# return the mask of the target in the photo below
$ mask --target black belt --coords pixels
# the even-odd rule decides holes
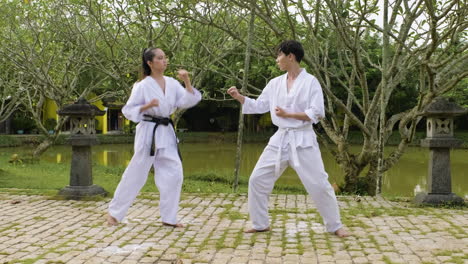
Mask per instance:
[[[150,152],[150,156],[154,156],[155,154],[155,135],[157,127],[160,125],[168,126],[170,123],[174,129],[174,125],[172,119],[168,118],[164,118],[156,117],[149,115],[143,115],[144,117],[143,121],[151,122],[155,123],[155,125],[153,129],[152,138],[151,148]],[[178,145],[178,140],[176,137],[177,148],[179,157],[182,162],[182,158]]]

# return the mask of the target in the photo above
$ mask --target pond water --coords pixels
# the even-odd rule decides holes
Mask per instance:
[[[388,195],[405,196],[412,196],[417,192],[426,191],[429,152],[427,148],[415,147],[409,147],[399,162],[383,176],[383,193]],[[184,160],[183,164],[185,176],[197,173],[214,172],[224,174],[233,173],[236,145],[232,143],[182,143],[180,147]],[[93,161],[104,166],[125,167],[131,159],[133,152],[133,144],[116,144],[114,145],[101,145],[93,146]],[[468,149],[457,149],[451,151],[452,191],[462,197],[468,197],[468,153]],[[241,175],[249,176],[266,144],[244,144],[241,171]],[[331,183],[342,183],[344,177],[341,169],[328,151],[322,149],[323,160]],[[42,159],[49,162],[70,162],[71,156],[71,146],[54,146],[44,153]],[[277,182],[291,185],[302,184],[293,169],[288,168]],[[361,147],[353,145],[352,150],[358,152]],[[14,149],[2,149],[13,153]],[[392,147],[387,147],[387,151],[391,151]]]

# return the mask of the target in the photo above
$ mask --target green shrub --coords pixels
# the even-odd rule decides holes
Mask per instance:
[[[55,126],[56,128],[57,122],[55,119],[51,118],[50,118],[46,120],[44,124],[45,128],[49,131],[54,130]]]
[[[0,147],[12,147],[19,146],[22,144],[21,140],[14,136],[5,135],[1,135],[0,138]]]
[[[36,127],[34,121],[24,113],[20,112],[16,112],[13,117],[12,122],[13,131],[23,130],[24,131],[29,131]]]
[[[129,135],[125,134],[121,135],[108,135],[98,134],[97,137],[101,145],[102,144],[129,144],[133,143],[134,139],[134,135]]]
[[[123,128],[124,134],[131,135],[129,134],[134,134],[136,130],[136,126],[137,124],[133,122],[131,122],[127,125],[128,124],[124,124]]]

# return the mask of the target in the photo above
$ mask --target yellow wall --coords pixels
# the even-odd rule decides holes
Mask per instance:
[[[58,108],[55,102],[52,100],[48,98],[47,97],[44,104],[43,113],[43,117],[42,121],[44,122],[49,119],[55,119],[56,121],[58,120],[58,116],[57,112]]]
[[[52,118],[58,121],[58,116],[57,112],[58,108],[54,101],[50,99],[46,98],[46,100],[44,104],[43,113],[43,120],[41,121],[45,122],[48,119]],[[96,130],[101,130],[103,134],[107,134],[108,130],[108,117],[107,110],[106,113],[102,116],[97,116],[95,117],[98,122],[99,122],[97,126],[96,125]],[[92,104],[96,105],[100,110],[106,110],[106,107],[104,106],[102,101],[100,100]],[[130,123],[130,121],[124,118],[124,124],[128,126]]]
[[[97,128],[96,126],[96,130],[102,130],[102,134],[106,134],[108,132],[107,121],[107,110],[106,113],[102,116],[96,116],[95,119],[99,121]],[[93,104],[99,108],[99,109],[104,111],[106,109],[104,106],[102,101],[100,100],[94,103]]]

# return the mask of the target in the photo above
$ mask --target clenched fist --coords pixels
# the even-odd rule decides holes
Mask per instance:
[[[184,69],[180,69],[179,71],[178,69],[177,76],[180,80],[184,81],[184,82],[189,80],[189,73],[188,71]]]
[[[159,100],[157,99],[153,99],[146,105],[149,107],[155,107],[159,106]]]
[[[227,91],[228,94],[235,99],[237,99],[240,95],[239,91],[235,86],[231,86],[233,87],[230,87]]]
[[[159,106],[159,100],[155,98],[153,99],[148,103],[144,105],[140,108],[140,113],[145,111],[153,107],[155,107]]]
[[[284,117],[284,118],[288,117],[288,113],[282,108],[278,106],[276,107],[275,108],[275,114],[280,117]]]
[[[240,94],[239,90],[234,86],[231,86],[227,91],[228,94],[232,97],[238,101],[242,104],[245,102],[245,98],[244,96]]]

